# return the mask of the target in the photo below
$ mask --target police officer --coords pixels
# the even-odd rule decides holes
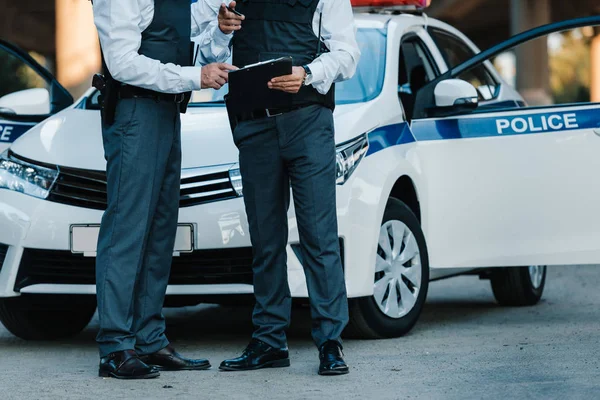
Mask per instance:
[[[360,54],[356,41],[352,8],[349,0],[242,0],[235,9],[245,15],[244,28],[236,33],[233,40],[233,63],[239,67],[284,56],[293,57],[293,70],[291,75],[273,79],[268,85],[270,89],[292,94],[292,103],[276,109],[260,109],[232,116],[237,122],[234,132],[234,140],[239,149],[245,202],[254,254],[253,268],[256,303],[253,315],[255,330],[253,338],[241,357],[223,361],[221,370],[247,370],[265,367],[284,367],[290,365],[285,331],[290,322],[291,298],[287,277],[286,248],[288,241],[288,210],[290,199],[290,183],[293,194],[303,263],[309,293],[313,323],[312,336],[320,352],[319,375],[335,375],[349,373],[342,355],[341,335],[348,321],[348,307],[344,276],[341,262],[336,213],[336,158],[332,112],[334,108],[334,83],[353,77]]]
[[[95,22],[99,35],[110,86],[114,88],[114,97],[105,95],[102,127],[104,148],[107,161],[107,184],[108,206],[102,220],[96,262],[97,297],[100,328],[97,338],[101,357],[99,369],[99,376],[127,379],[151,378],[159,376],[159,370],[197,370],[210,368],[209,360],[193,360],[182,357],[171,346],[165,335],[165,322],[162,309],[169,276],[178,218],[181,164],[180,113],[185,111],[191,91],[206,88],[219,89],[227,80],[227,71],[234,69],[231,65],[218,63],[197,67],[192,66],[192,36],[200,35],[198,60],[203,64],[227,59],[231,33],[240,28],[241,19],[230,12],[216,0],[200,0],[190,5],[190,0],[94,0],[93,5]]]

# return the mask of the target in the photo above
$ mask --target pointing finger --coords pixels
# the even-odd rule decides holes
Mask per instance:
[[[218,63],[218,68],[222,70],[229,71],[234,71],[239,69],[239,68],[233,65],[226,63],[220,63],[219,65]]]

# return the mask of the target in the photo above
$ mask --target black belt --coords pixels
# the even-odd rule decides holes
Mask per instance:
[[[125,99],[134,98],[146,98],[153,99],[157,101],[164,101],[173,102],[178,104],[183,102],[185,97],[185,93],[173,94],[162,93],[151,90],[128,85],[124,85],[119,88],[119,98]]]
[[[282,108],[261,109],[250,112],[245,112],[241,113],[236,116],[238,122],[267,118],[268,117],[273,117],[294,111],[303,108],[310,106],[308,105],[300,105]]]

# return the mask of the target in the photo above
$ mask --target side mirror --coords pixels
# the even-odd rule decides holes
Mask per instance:
[[[7,113],[26,116],[29,115],[46,115],[50,114],[50,94],[48,90],[41,88],[35,88],[20,91],[8,94],[0,98],[0,110],[11,110]]]
[[[437,84],[434,90],[435,106],[428,108],[427,113],[429,117],[441,117],[462,114],[471,112],[478,107],[478,93],[474,86],[465,81],[458,79],[448,79],[442,81]]]

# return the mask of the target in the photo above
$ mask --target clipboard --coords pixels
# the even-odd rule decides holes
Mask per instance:
[[[238,70],[229,72],[229,92],[227,96],[227,106],[229,113],[237,114],[265,109],[288,107],[292,105],[293,98],[292,94],[276,90],[269,89],[267,85],[272,78],[280,76],[289,75],[292,73],[292,57],[283,57],[249,65]]]

